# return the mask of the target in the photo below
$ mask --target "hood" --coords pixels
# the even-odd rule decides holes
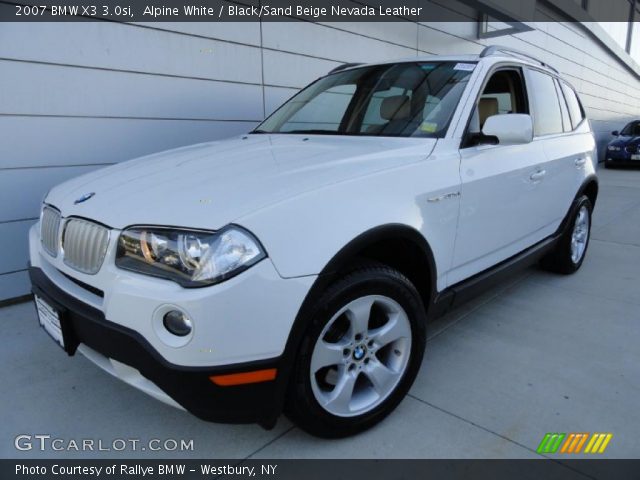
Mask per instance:
[[[619,136],[614,139],[610,141],[608,145],[613,146],[624,147],[628,145],[636,145],[636,146],[640,144],[640,136]]]
[[[83,216],[119,229],[136,224],[164,225],[196,228],[217,229],[250,212],[323,186],[426,159],[437,141],[426,138],[354,137],[344,136],[251,134],[236,138],[184,147],[117,164],[70,180],[52,189],[45,201],[60,209],[64,216]],[[74,202],[92,192],[92,197],[81,203]]]

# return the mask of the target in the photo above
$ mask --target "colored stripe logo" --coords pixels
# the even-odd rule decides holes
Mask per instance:
[[[556,453],[566,435],[565,433],[547,433],[543,438],[537,450],[537,453]]]
[[[553,454],[557,453],[568,454],[576,454],[580,453],[591,454],[600,454],[604,453],[614,435],[611,433],[582,433],[546,433],[537,449],[537,453],[544,454]]]
[[[584,453],[604,453],[613,435],[610,433],[595,433],[591,438],[585,449]]]

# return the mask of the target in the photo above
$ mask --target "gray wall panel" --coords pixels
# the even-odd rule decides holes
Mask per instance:
[[[4,168],[101,164],[109,164],[151,153],[189,144],[204,142],[245,132],[254,127],[257,122],[240,122],[126,119],[18,116],[0,116],[0,131],[3,137],[0,143],[0,176]]]
[[[394,58],[398,58],[416,55],[415,41],[416,29],[415,24],[405,22],[405,28],[414,35],[413,47],[408,47],[356,33],[352,33],[336,28],[331,28],[321,24],[313,24],[298,22],[264,22],[263,27],[263,47],[268,48],[307,55],[322,59],[337,60],[341,62],[371,62]],[[400,40],[406,40],[406,31],[403,35]]]
[[[485,45],[496,43],[515,47],[538,56],[556,67],[578,89],[601,147],[611,138],[610,132],[640,113],[640,80],[636,74],[581,25],[550,22],[556,13],[539,6],[533,31],[486,40],[477,39],[476,13],[465,5],[443,0],[415,0],[426,9],[456,11],[464,23],[415,23],[401,21],[390,23],[215,23],[163,23],[119,24],[111,22],[37,24],[5,23],[0,30],[0,236],[0,300],[27,293],[26,264],[26,231],[37,215],[41,196],[54,183],[101,166],[174,147],[227,137],[248,131],[303,86],[343,62],[366,62],[431,53],[479,53]]]
[[[289,53],[266,50],[263,52],[264,60],[264,80],[266,85],[270,85],[300,88],[319,77],[324,75],[329,71],[343,62],[337,61],[331,61]]]
[[[260,86],[236,83],[198,80],[121,72],[7,61],[0,61],[0,114],[12,114],[114,117],[243,120],[262,120],[262,91]]]
[[[185,77],[193,77],[252,83],[261,83],[259,48],[197,37],[114,22],[61,23],[39,23],[36,31],[29,23],[4,23],[0,31],[0,57],[83,66],[104,69],[111,69],[152,73]],[[37,30],[37,39],[33,36]]]
[[[0,299],[8,299],[22,296],[27,294],[30,290],[30,284],[27,272],[24,271],[5,274],[0,274]]]
[[[362,23],[334,22],[327,22],[318,24],[346,32],[354,33],[370,39],[387,42],[393,44],[410,48],[415,52],[416,46],[416,36],[417,26],[411,25],[403,21],[401,22],[374,22]]]
[[[28,255],[28,230],[35,222],[35,220],[26,220],[24,221],[0,223],[0,251],[2,251],[0,258],[0,273],[15,272],[27,269]]]
[[[38,216],[42,198],[50,188],[70,178],[87,173],[101,167],[97,166],[81,167],[44,168],[32,169],[17,169],[2,171],[0,175],[0,192],[7,201],[0,203],[0,223],[33,218]]]
[[[260,46],[260,25],[256,22],[248,22],[242,25],[242,28],[238,28],[238,25],[232,22],[135,22],[134,24],[151,28],[182,33],[248,45]],[[251,3],[245,0],[243,3]]]

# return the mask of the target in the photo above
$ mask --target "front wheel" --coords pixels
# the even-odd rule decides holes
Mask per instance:
[[[287,409],[287,413],[298,426],[312,434],[324,437],[343,437],[357,433],[378,423],[396,407],[405,396],[417,374],[424,353],[426,316],[420,296],[409,280],[397,271],[382,264],[359,269],[345,276],[330,288],[315,306],[311,324],[303,340],[294,371]]]
[[[558,273],[569,274],[573,273],[579,269],[584,259],[589,242],[591,229],[591,216],[593,207],[591,202],[587,196],[582,196],[576,202],[572,211],[572,216],[569,223],[569,227],[561,237],[555,249],[550,254],[543,258],[541,264],[546,269]]]

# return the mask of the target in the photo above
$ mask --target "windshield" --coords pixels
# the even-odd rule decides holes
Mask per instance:
[[[632,122],[628,124],[627,124],[624,128],[620,133],[620,135],[627,136],[640,136],[640,122]]]
[[[410,136],[443,137],[475,64],[471,63],[441,62],[411,62],[350,69],[323,77],[294,96],[261,124],[253,133],[315,134],[379,136]]]

